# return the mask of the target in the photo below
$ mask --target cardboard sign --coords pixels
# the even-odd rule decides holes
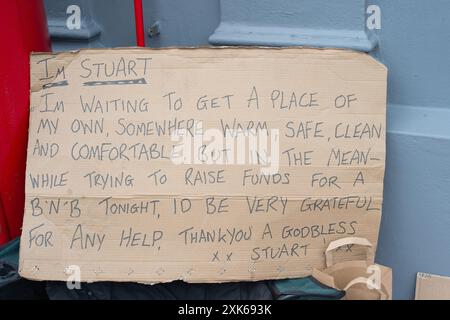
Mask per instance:
[[[347,236],[366,237],[376,246],[380,221],[385,160],[386,68],[368,55],[344,50],[245,48],[130,49],[97,50],[52,54],[31,55],[31,93],[25,212],[20,255],[20,274],[27,278],[41,280],[64,280],[76,276],[82,281],[120,281],[163,282],[181,279],[190,282],[213,282],[289,278],[310,275],[313,269],[324,267],[323,252],[330,241]]]

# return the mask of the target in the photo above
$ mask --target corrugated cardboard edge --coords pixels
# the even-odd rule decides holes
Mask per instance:
[[[385,69],[386,73],[388,69],[384,64],[368,54],[367,53],[350,49],[327,47],[296,46],[286,46],[282,47],[266,46],[191,46],[179,47],[173,46],[156,48],[131,46],[129,47],[101,48],[86,48],[75,50],[56,52],[40,52],[38,51],[29,53],[32,55],[56,55],[65,54],[72,55],[85,52],[106,51],[132,50],[141,51],[179,50],[186,50],[209,49],[215,50],[226,49],[249,49],[256,50],[254,49],[275,50],[290,50],[294,49],[324,51],[332,51],[369,57],[371,62]]]

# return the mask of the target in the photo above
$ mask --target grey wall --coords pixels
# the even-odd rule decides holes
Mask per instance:
[[[306,45],[349,48],[369,52],[389,67],[388,92],[388,119],[387,162],[382,223],[376,261],[392,267],[394,271],[394,297],[401,299],[413,298],[416,272],[427,272],[450,276],[450,45],[450,21],[447,17],[450,10],[450,0],[341,0],[337,1],[321,0],[188,0],[144,0],[146,29],[156,21],[160,22],[161,34],[154,38],[147,38],[147,45],[152,47],[205,45],[209,43],[220,45]],[[129,46],[135,43],[132,1],[118,0],[45,0],[55,50],[65,50],[73,48],[104,46]],[[79,2],[83,13],[83,31],[69,32],[61,28],[67,5]],[[382,19],[381,30],[371,31],[365,29],[365,10],[368,4],[380,5]]]
[[[378,31],[379,47],[374,53],[389,68],[388,87],[388,117],[387,166],[386,170],[383,215],[377,259],[394,268],[394,289],[396,298],[412,298],[414,294],[416,272],[420,271],[450,276],[450,85],[450,20],[446,18],[450,9],[450,2],[445,0],[428,1],[424,0],[380,0],[372,2],[380,5],[382,12],[382,29]]]
[[[374,48],[376,41],[371,37],[371,33],[365,31],[365,0],[343,0],[335,1],[313,0],[279,0],[275,1],[265,0],[227,0],[221,2],[221,21],[219,27],[210,38],[210,42],[214,44],[241,45],[266,45],[277,46],[300,45],[328,47],[350,48],[367,52]]]
[[[53,42],[53,49],[57,51],[74,49],[82,47],[109,47],[132,46],[136,45],[133,0],[45,0],[49,23],[49,27]],[[208,45],[208,37],[213,33],[219,22],[219,0],[143,0],[145,31],[156,22],[159,22],[161,33],[156,37],[146,37],[146,45],[153,47]],[[82,32],[65,28],[66,9],[69,4],[77,4],[81,7],[82,25]]]

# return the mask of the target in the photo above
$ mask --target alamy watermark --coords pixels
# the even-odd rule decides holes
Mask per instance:
[[[65,271],[66,275],[68,275],[66,283],[67,288],[70,290],[77,289],[81,289],[81,268],[77,265],[71,265],[67,267],[66,267]]]
[[[171,136],[171,140],[175,143],[172,150],[171,159],[174,164],[229,165],[256,165],[260,167],[260,172],[265,175],[277,174],[279,170],[280,148],[280,134],[279,129],[269,129],[265,128],[245,129],[241,128],[236,129],[226,128],[224,131],[216,128],[203,129],[203,121],[198,121],[194,125],[195,129],[189,132],[183,129],[179,129],[174,131]]]
[[[367,8],[366,12],[367,16],[366,25],[367,29],[372,30],[380,30],[381,28],[381,10],[379,6],[377,5],[369,5]]]
[[[69,5],[66,10],[66,14],[70,15],[66,18],[66,27],[70,30],[77,30],[81,29],[81,8],[77,5]]]

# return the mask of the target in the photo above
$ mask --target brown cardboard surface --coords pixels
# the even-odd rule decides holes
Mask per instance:
[[[450,277],[448,277],[419,272],[418,274],[417,272],[416,285],[415,300],[450,300]]]
[[[132,48],[92,50],[54,54],[35,54],[31,56],[31,88],[25,212],[20,257],[20,274],[27,278],[41,280],[66,280],[73,266],[79,268],[82,281],[130,281],[163,282],[181,279],[190,282],[213,282],[289,278],[310,275],[313,269],[325,267],[323,253],[330,241],[347,236],[365,237],[376,247],[380,222],[385,162],[386,68],[366,54],[342,50],[294,48],[251,48],[145,49]]]

